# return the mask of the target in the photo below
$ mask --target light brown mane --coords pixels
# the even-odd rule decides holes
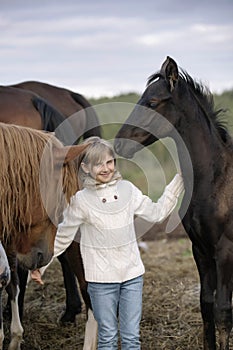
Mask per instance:
[[[76,170],[73,163],[69,163],[62,167],[62,177],[64,195],[59,186],[56,186],[56,180],[51,188],[53,189],[52,200],[49,197],[51,194],[49,182],[46,184],[46,179],[50,181],[55,175],[56,179],[56,169],[54,155],[52,151],[54,146],[59,148],[63,145],[51,134],[36,130],[17,126],[0,123],[0,152],[1,156],[0,177],[0,203],[1,207],[0,216],[0,239],[7,239],[10,234],[20,232],[29,232],[30,226],[36,224],[32,219],[36,211],[41,210],[43,215],[47,215],[43,205],[44,203],[50,203],[50,211],[54,218],[59,216],[64,205],[65,199],[69,200],[71,196],[76,192],[78,188]],[[49,150],[46,162],[46,166],[43,166],[43,174],[48,191],[47,198],[41,200],[40,168],[42,155],[47,144]]]

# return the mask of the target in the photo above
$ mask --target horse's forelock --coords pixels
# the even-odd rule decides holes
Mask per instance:
[[[160,78],[163,78],[163,75],[161,73],[157,72],[158,73],[155,73],[150,76],[149,77],[147,81],[147,85],[145,86],[148,86],[154,82],[156,82],[154,81]]]

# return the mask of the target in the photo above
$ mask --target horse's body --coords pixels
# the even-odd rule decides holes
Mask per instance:
[[[232,327],[232,300],[233,278],[233,186],[233,145],[231,137],[219,121],[218,115],[220,111],[214,111],[212,96],[207,89],[197,83],[185,72],[179,72],[176,62],[168,57],[162,66],[160,71],[149,79],[148,85],[136,106],[116,136],[115,147],[116,151],[123,156],[130,157],[140,149],[141,145],[148,145],[163,137],[169,136],[174,138],[177,148],[186,192],[180,210],[184,227],[192,242],[193,253],[200,277],[201,289],[200,298],[201,312],[203,320],[204,350],[216,350],[215,326],[219,332],[219,342],[221,350],[229,350],[229,338]],[[189,152],[193,169],[188,168],[179,143],[175,137],[174,126],[182,138]],[[127,138],[138,142],[137,144],[127,143]],[[188,208],[184,208],[186,201],[190,201]]]
[[[48,101],[50,104],[66,118],[70,117],[72,115],[76,114],[78,118],[72,118],[70,122],[75,133],[77,135],[83,136],[85,138],[92,136],[101,136],[99,121],[97,116],[94,110],[90,104],[82,95],[67,89],[49,84],[41,82],[35,81],[28,81],[12,85],[12,87],[31,91]]]
[[[43,129],[45,124],[42,119],[40,114],[36,106],[36,97],[37,97],[34,93],[27,91],[27,92],[10,87],[0,86],[0,121],[5,123],[22,125],[33,128],[38,129]]]
[[[72,127],[68,124],[64,124],[64,129],[57,129],[59,125],[65,121],[65,116],[55,109],[50,103],[34,93],[30,91],[4,86],[0,86],[0,122],[11,124],[20,125],[34,129],[50,131],[58,130],[58,134],[56,135],[63,143],[68,144],[71,137],[73,137],[73,132]]]
[[[14,124],[26,126],[36,129],[51,131],[56,131],[56,135],[64,144],[69,144],[75,142],[75,136],[79,139],[82,135],[85,139],[90,136],[101,136],[99,122],[98,118],[94,110],[86,99],[81,95],[65,89],[47,84],[38,82],[25,82],[10,86],[0,86],[0,122],[4,122],[10,124]],[[75,315],[81,311],[81,304],[75,278],[71,271],[65,253],[58,257],[62,267],[66,292],[66,308],[61,318],[61,322],[71,322],[75,319]],[[19,265],[18,269],[20,282],[19,309],[20,317],[22,320],[24,296],[27,279],[27,270],[22,270]],[[73,115],[73,118],[69,118],[71,126],[63,123],[68,116]],[[61,123],[64,125],[62,129],[58,129]]]
[[[11,297],[12,302],[11,343],[9,349],[20,349],[23,331],[18,315],[18,302],[17,260],[27,269],[35,269],[47,264],[53,256],[53,247],[56,230],[56,222],[60,219],[67,200],[77,191],[78,187],[76,168],[70,161],[72,159],[67,150],[55,137],[50,134],[28,128],[0,123],[0,150],[1,156],[0,179],[0,239],[6,252],[11,271],[11,282],[6,288]],[[75,151],[71,157],[77,156],[83,150],[83,146],[73,146]],[[41,167],[41,161],[44,156],[45,147],[47,147],[47,166]],[[49,215],[45,208],[45,203],[49,203]],[[42,188],[47,188],[42,199],[41,192]],[[1,349],[3,338],[3,329],[0,347]],[[63,185],[59,186],[61,180]]]

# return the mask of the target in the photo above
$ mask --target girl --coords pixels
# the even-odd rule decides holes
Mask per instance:
[[[75,236],[76,232],[80,228],[81,236],[80,245],[86,279],[93,309],[94,316],[98,324],[98,349],[112,350],[118,348],[118,323],[120,332],[121,346],[122,350],[140,349],[140,341],[139,337],[142,306],[142,294],[144,269],[137,243],[134,226],[134,216],[137,215],[150,222],[161,222],[168,217],[177,204],[177,200],[183,189],[183,179],[178,173],[167,187],[157,203],[154,203],[130,182],[122,179],[120,174],[115,167],[115,155],[112,146],[105,140],[94,137],[85,141],[90,143],[80,158],[80,169],[79,173],[82,189],[73,196],[70,203],[64,212],[63,222],[59,224],[55,244],[55,257],[56,251],[64,250]]]

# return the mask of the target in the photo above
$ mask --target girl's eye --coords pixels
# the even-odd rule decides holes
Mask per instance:
[[[93,166],[99,166],[103,164],[102,162],[98,162],[94,163],[93,161]]]
[[[114,159],[111,159],[105,162],[101,162],[94,164],[94,166],[99,168],[105,165],[111,165],[114,161]]]

